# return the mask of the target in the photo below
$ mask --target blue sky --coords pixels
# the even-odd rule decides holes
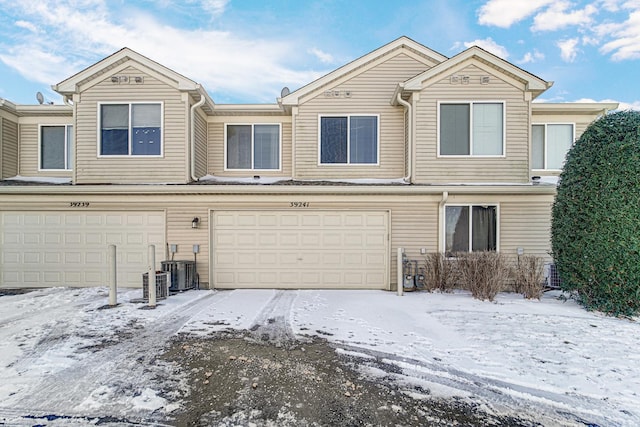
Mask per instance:
[[[0,0],[0,97],[22,105],[36,103],[35,93],[41,91],[48,101],[61,102],[61,98],[50,87],[110,54],[126,46],[204,85],[216,103],[273,103],[284,85],[295,89],[401,36],[405,35],[450,58],[475,43],[555,85],[540,97],[546,102],[617,101],[624,108],[640,108],[640,0],[396,0],[392,1],[356,0],[185,0],[181,1],[161,0]]]

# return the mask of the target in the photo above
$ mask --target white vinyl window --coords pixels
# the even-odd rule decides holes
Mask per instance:
[[[573,143],[575,138],[573,124],[534,124],[532,127],[532,169],[549,170],[561,170],[563,166],[566,155]]]
[[[320,134],[319,139],[319,164],[378,164],[378,149],[379,121],[377,115],[337,115],[335,116],[320,116],[319,121]]]
[[[504,132],[504,102],[458,102],[454,103],[439,103],[439,155],[444,156],[503,156],[505,143]]]
[[[281,133],[279,124],[226,124],[226,143],[225,168],[229,170],[235,169],[240,170],[280,170],[280,135]]]
[[[445,208],[445,246],[447,255],[457,252],[488,251],[496,251],[498,248],[498,207],[494,205],[447,205]]]
[[[100,104],[99,114],[100,128],[99,152],[100,156],[162,156],[162,103],[123,103],[121,104]]]
[[[71,170],[72,143],[73,125],[42,125],[40,128],[40,144],[39,148],[40,156],[40,162],[39,166],[40,170]]]

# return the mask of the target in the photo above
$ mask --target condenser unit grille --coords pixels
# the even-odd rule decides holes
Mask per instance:
[[[561,280],[559,272],[555,264],[553,263],[548,264],[548,270],[545,272],[546,274],[547,287],[554,289],[560,289],[561,285]]]

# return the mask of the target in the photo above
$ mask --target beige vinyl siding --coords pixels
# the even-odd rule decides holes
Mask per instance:
[[[96,183],[182,183],[187,182],[187,173],[188,107],[180,92],[166,83],[134,67],[128,67],[117,76],[130,76],[130,84],[113,84],[109,76],[81,93],[80,100],[76,105],[77,184]],[[163,102],[162,139],[162,157],[129,156],[114,156],[98,157],[100,132],[98,121],[99,110],[98,105],[102,102]],[[136,76],[143,76],[144,84],[134,84],[132,78]]]
[[[429,253],[438,251],[438,196],[416,196],[412,197],[398,198],[393,203],[392,211],[390,272],[392,288],[396,290],[397,278],[397,249],[402,247],[408,259],[417,260],[419,264],[423,263],[425,257],[421,253],[422,247]]]
[[[72,171],[68,170],[50,170],[40,171],[40,150],[39,146],[40,142],[40,136],[39,134],[41,125],[58,125],[62,126],[71,124],[71,117],[67,120],[58,118],[38,118],[38,124],[32,123],[25,123],[20,125],[20,175],[27,177],[35,177],[40,176],[70,178],[72,177]]]
[[[18,124],[15,122],[6,118],[0,117],[0,158],[1,163],[0,165],[1,173],[0,180],[18,175]]]
[[[513,196],[500,204],[500,252],[515,256],[518,248],[524,248],[524,255],[533,255],[543,257],[547,261],[551,260],[550,253],[551,249],[550,242],[551,208],[553,203],[553,196]]]
[[[196,260],[196,270],[199,276],[201,288],[208,288],[209,278],[209,248],[208,239],[209,217],[207,204],[190,198],[187,200],[169,203],[166,210],[167,214],[167,245],[176,244],[178,249],[173,258],[175,261],[182,260],[192,261]],[[199,225],[197,229],[192,229],[192,221],[195,217],[199,217]],[[193,247],[194,243],[199,245],[199,252],[194,259]],[[167,260],[171,259],[171,255],[168,248],[165,248]],[[171,200],[181,200],[174,197]]]
[[[499,76],[493,69],[489,70],[471,64],[450,74],[470,76],[470,84],[450,84],[450,75],[445,76],[440,80],[422,91],[416,107],[416,160],[415,181],[419,183],[430,183],[529,182],[529,163],[528,147],[530,122],[529,117],[529,103],[524,100],[523,87],[517,87]],[[438,102],[457,101],[484,101],[504,102],[505,137],[506,141],[505,157],[438,157]],[[481,76],[490,76],[490,84],[480,84]]]
[[[224,170],[225,160],[225,126],[228,124],[280,124],[281,132],[281,161],[280,170],[269,171],[267,170],[260,170],[258,175],[268,177],[292,177],[292,132],[291,117],[273,116],[218,116],[209,118],[208,127],[208,173],[212,175],[223,177],[246,177],[255,175],[250,171],[242,171]]]
[[[296,119],[296,177],[303,179],[342,178],[397,178],[405,176],[405,112],[403,106],[391,106],[391,99],[397,84],[428,69],[428,65],[404,53],[399,53],[337,85],[324,87],[300,105]],[[320,115],[347,115],[346,114],[379,115],[379,165],[335,165],[319,164],[319,135],[318,124]],[[340,92],[340,97],[324,95],[327,90]],[[345,92],[350,92],[350,97],[344,96]]]
[[[198,111],[195,115],[195,168],[194,175],[199,178],[207,174],[207,122],[205,117],[202,112]]]

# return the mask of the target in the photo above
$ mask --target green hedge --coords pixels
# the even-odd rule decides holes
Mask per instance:
[[[634,316],[640,312],[640,111],[625,111],[606,115],[591,124],[569,152],[561,175],[556,198],[552,212],[552,251],[562,282],[562,288],[568,291],[575,291],[579,301],[589,310],[596,310],[615,315]]]

